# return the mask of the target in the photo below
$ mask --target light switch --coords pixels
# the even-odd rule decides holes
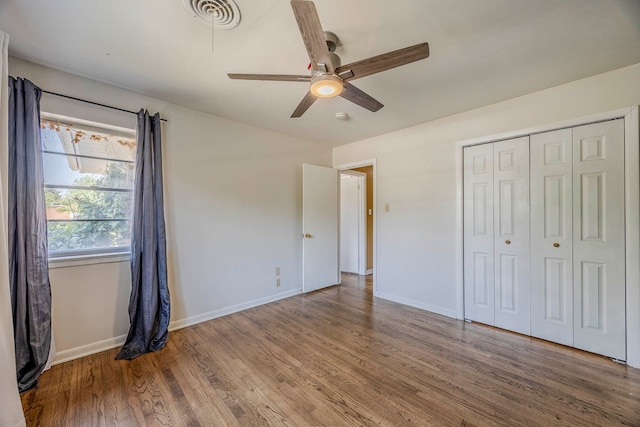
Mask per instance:
[[[384,205],[385,211],[386,212],[390,212],[390,203],[389,205],[388,203]]]

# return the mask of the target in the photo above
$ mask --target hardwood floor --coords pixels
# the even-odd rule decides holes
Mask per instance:
[[[469,324],[372,297],[370,278],[343,274],[343,285],[291,298],[172,332],[164,350],[129,361],[114,361],[116,349],[59,365],[42,375],[39,387],[21,396],[29,426],[238,426],[379,425],[383,426],[434,425],[480,426],[555,425],[597,426],[614,425],[640,426],[640,370],[617,364],[605,358],[477,324]]]

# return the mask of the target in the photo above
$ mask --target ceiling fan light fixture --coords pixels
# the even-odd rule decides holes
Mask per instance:
[[[427,58],[429,54],[429,45],[425,42],[367,58],[342,66],[339,57],[333,52],[339,44],[339,40],[335,34],[323,31],[314,3],[309,0],[291,0],[291,4],[310,62],[308,69],[312,72],[311,76],[273,74],[227,74],[232,79],[310,82],[310,88],[292,114],[291,118],[300,118],[318,98],[331,98],[337,96],[341,96],[346,100],[373,112],[380,110],[384,105],[363,91],[351,84],[352,80],[381,72]],[[214,1],[212,0],[184,0],[188,1]]]
[[[320,98],[331,98],[340,95],[343,89],[343,84],[342,79],[334,75],[328,74],[323,74],[312,78],[310,90],[313,95]]]

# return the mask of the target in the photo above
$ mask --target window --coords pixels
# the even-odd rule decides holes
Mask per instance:
[[[54,119],[44,115],[41,121],[42,153],[43,157],[49,256],[53,258],[80,255],[124,252],[129,250],[135,164],[136,139],[134,130],[120,128],[70,119]]]

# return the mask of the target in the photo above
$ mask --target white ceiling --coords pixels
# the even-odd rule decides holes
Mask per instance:
[[[342,42],[337,51],[344,64],[428,40],[432,56],[424,60],[352,82],[386,106],[375,114],[340,98],[318,100],[300,119],[288,118],[309,88],[306,83],[228,80],[226,73],[307,74],[308,58],[288,0],[235,0],[241,12],[241,24],[232,30],[215,30],[213,54],[211,28],[188,11],[181,0],[0,0],[0,29],[10,34],[10,55],[113,84],[177,104],[265,128],[334,146],[370,137],[640,62],[640,0],[315,0],[323,29],[335,32]],[[335,112],[347,112],[349,121],[336,121]]]

